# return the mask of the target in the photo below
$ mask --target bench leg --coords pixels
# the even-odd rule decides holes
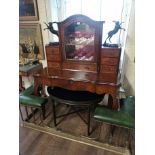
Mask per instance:
[[[24,121],[21,109],[21,106],[19,104],[19,108],[22,121]]]
[[[91,135],[90,134],[90,110],[91,112],[90,108],[91,110],[90,106],[88,106],[88,110],[87,121],[88,125],[87,126],[87,136]]]
[[[113,137],[114,135],[114,131],[116,127],[114,125],[110,125],[110,133],[109,137],[110,135],[109,140],[110,145],[112,142]]]
[[[45,104],[41,106],[41,110],[43,118],[44,121],[45,118],[45,111],[46,113],[45,108]]]
[[[35,121],[35,114],[33,108],[31,106],[31,110],[34,123]]]
[[[25,109],[27,118],[28,120],[28,113],[27,106],[25,106]]]
[[[53,110],[53,114],[54,124],[55,128],[57,126],[56,119],[56,106],[55,108],[56,101],[54,100],[52,100],[52,105],[53,109],[51,110]]]

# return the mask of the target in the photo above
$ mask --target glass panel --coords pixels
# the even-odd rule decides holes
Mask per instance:
[[[65,47],[64,51],[65,53],[66,59],[78,60],[91,61],[94,59],[94,45],[95,30],[94,28],[90,26],[85,23],[81,22],[77,22],[73,23],[64,29],[64,37],[65,43],[64,47]]]

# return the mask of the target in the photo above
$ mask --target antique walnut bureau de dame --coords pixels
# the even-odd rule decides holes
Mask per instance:
[[[47,68],[45,68],[41,74],[36,74],[34,78],[35,78],[35,91],[37,95],[37,90],[38,86],[43,85],[52,86],[52,87],[56,86],[64,88],[71,90],[84,91],[82,90],[93,92],[98,94],[102,94],[106,93],[111,95],[112,99],[112,108],[117,109],[118,107],[117,94],[118,88],[120,84],[118,80],[118,72],[119,64],[121,49],[119,48],[102,48],[101,44],[102,40],[102,28],[104,22],[100,21],[95,21],[86,16],[82,15],[73,15],[63,21],[58,23],[59,37],[59,46],[46,45]]]

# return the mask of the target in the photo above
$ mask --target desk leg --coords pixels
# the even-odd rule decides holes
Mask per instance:
[[[112,98],[112,109],[118,109],[119,107],[119,103],[117,97],[117,95],[115,94],[111,94]]]
[[[19,92],[24,91],[22,90],[26,90],[25,89],[22,84],[22,76],[19,76]]]

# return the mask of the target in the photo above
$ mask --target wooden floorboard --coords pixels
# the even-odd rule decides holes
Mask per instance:
[[[69,140],[55,136],[47,134],[41,132],[26,128],[20,127],[19,139],[20,139],[19,151],[21,155],[88,155],[120,155],[120,154],[109,151],[103,150],[105,149],[100,149],[95,147],[83,144]]]

